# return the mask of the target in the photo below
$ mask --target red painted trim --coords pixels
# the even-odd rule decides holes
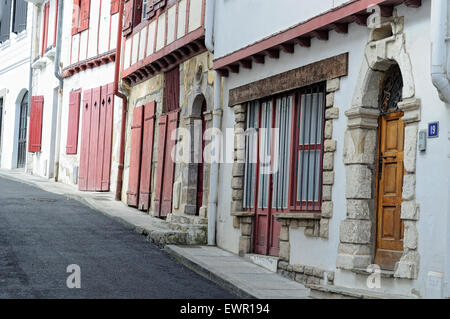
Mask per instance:
[[[190,0],[185,0],[187,1],[186,4],[186,20],[185,31],[185,35],[189,34],[188,33],[189,27],[189,21],[190,5]]]
[[[373,5],[378,5],[384,3],[392,3],[392,5],[403,1],[381,0],[359,0],[346,5],[342,6],[315,17],[306,22],[302,23],[287,30],[272,36],[266,39],[238,50],[230,54],[215,60],[213,68],[218,69],[223,68],[231,64],[235,64],[240,60],[254,55],[278,45],[305,35],[313,31],[324,27],[350,16],[367,10],[367,8]]]
[[[205,0],[202,0],[202,6],[201,21],[201,25],[204,26],[205,14],[205,2],[206,4]]]
[[[116,51],[112,50],[104,54],[73,64],[63,69],[63,77],[66,78],[72,76],[77,73],[81,72],[84,69],[92,69],[102,65],[107,64],[116,60]]]
[[[198,29],[166,46],[157,52],[152,54],[123,71],[122,78],[124,78],[141,68],[161,58],[182,47],[193,41],[198,39],[204,36],[204,27],[199,27]],[[155,43],[156,46],[156,40]]]
[[[167,45],[167,41],[168,25],[168,9],[165,13],[165,30],[164,45],[165,46]]]
[[[45,4],[43,10],[43,26],[42,31],[41,56],[44,56],[45,52],[47,48],[48,42],[48,35],[49,17],[50,3],[48,2],[46,3]]]
[[[178,38],[178,22],[179,6],[179,2],[176,2],[176,6],[175,21],[175,27],[174,33],[175,35],[174,40],[175,42]]]
[[[54,23],[55,21],[54,30],[54,35],[53,42],[53,46],[56,47],[57,33],[58,14],[58,10],[59,0],[55,0],[55,18]]]
[[[158,27],[159,22],[160,10],[158,10],[156,14],[156,17],[155,30],[154,45],[153,52],[156,52],[157,43]]]
[[[103,1],[100,1],[99,10],[98,24],[97,37],[97,55],[99,55],[99,44],[101,24],[101,19],[102,5]]]

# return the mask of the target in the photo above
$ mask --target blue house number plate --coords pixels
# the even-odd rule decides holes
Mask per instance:
[[[428,123],[428,138],[438,138],[439,136],[439,122]]]

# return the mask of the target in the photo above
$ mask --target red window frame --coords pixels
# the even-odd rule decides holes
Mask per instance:
[[[277,100],[287,97],[292,97],[292,112],[290,144],[289,174],[290,178],[289,182],[288,207],[284,209],[278,209],[273,207],[273,203],[269,202],[270,209],[278,213],[321,213],[322,203],[323,169],[324,143],[325,117],[325,99],[326,91],[324,82],[313,85],[285,93],[279,94],[258,100],[257,128],[258,132],[257,137],[257,161],[255,170],[254,191],[254,208],[244,208],[245,211],[252,211],[256,210],[258,206],[259,185],[260,155],[260,134],[262,110],[263,103],[272,102],[272,128],[275,124],[277,109]],[[298,153],[303,150],[321,150],[319,169],[317,201],[298,201],[296,197],[297,193],[298,174],[302,174],[298,166]],[[323,107],[320,126],[321,139],[319,144],[299,144],[300,134],[302,127],[300,124],[301,114],[303,107],[301,104],[301,95],[309,93],[323,93],[323,101],[321,101]],[[273,197],[273,188],[269,186],[269,198]]]
[[[49,15],[50,3],[49,2],[45,3],[43,10],[43,22],[42,27],[43,25],[42,32],[41,56],[44,56],[45,52],[47,48],[48,42],[48,35],[49,19]]]
[[[72,35],[77,34],[89,29],[91,1],[89,0],[74,0],[73,3],[72,29]]]

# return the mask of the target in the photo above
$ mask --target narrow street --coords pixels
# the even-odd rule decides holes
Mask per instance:
[[[154,245],[119,223],[85,206],[77,201],[43,191],[25,184],[0,178],[0,298],[194,298],[235,298],[232,294],[188,269]],[[67,273],[67,267],[74,264],[80,267],[80,289],[67,287],[67,279],[73,273]]]

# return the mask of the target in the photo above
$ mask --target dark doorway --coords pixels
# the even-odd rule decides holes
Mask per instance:
[[[0,165],[1,163],[2,146],[2,129],[3,113],[3,98],[1,98],[0,101]]]
[[[201,136],[201,151],[200,162],[198,165],[198,177],[197,184],[198,182],[197,188],[198,192],[197,199],[197,217],[200,213],[200,210],[203,205],[203,200],[204,178],[204,159],[205,141],[204,137],[206,129],[206,125],[207,125],[204,115],[207,109],[206,100],[204,100],[202,105],[201,118],[202,125]]]
[[[20,109],[19,128],[18,147],[18,151],[17,168],[24,168],[26,163],[26,157],[27,151],[26,153],[27,135],[27,127],[28,105],[28,93],[26,93],[23,98],[21,102]]]

